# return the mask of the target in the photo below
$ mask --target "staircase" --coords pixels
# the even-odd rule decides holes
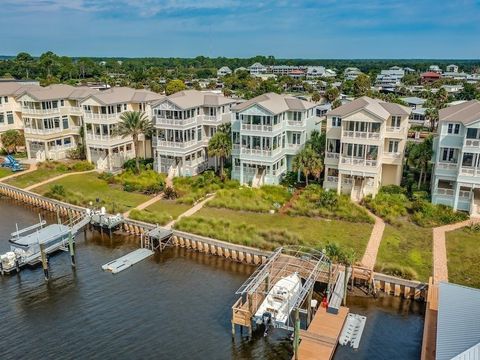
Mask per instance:
[[[363,179],[361,180],[356,179],[354,182],[351,192],[351,200],[358,203],[362,200],[363,196],[363,189],[364,181]]]
[[[264,183],[265,173],[265,169],[263,168],[258,168],[256,172],[254,177],[252,181],[252,186],[253,188],[257,188],[261,187]]]

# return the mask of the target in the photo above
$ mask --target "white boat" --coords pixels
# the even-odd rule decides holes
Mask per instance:
[[[287,277],[281,278],[271,289],[257,311],[254,317],[254,321],[258,324],[264,323],[265,325],[267,320],[275,327],[284,326],[288,325],[288,320],[291,309],[302,287],[301,280],[297,273],[295,273]]]

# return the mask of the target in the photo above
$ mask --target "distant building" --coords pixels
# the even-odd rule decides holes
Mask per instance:
[[[375,85],[380,88],[384,90],[395,90],[395,88],[401,84],[401,81],[405,75],[405,71],[399,67],[393,67],[388,70],[381,70],[381,73],[377,75]]]
[[[371,194],[375,196],[381,186],[392,184],[399,185],[402,177],[403,160],[408,128],[408,119],[411,109],[394,103],[390,103],[364,96],[332,110],[327,113],[326,135],[325,174],[324,188],[334,190],[340,193],[349,194],[354,201],[359,201],[365,196]]]
[[[344,76],[345,80],[355,80],[357,76],[363,73],[357,68],[355,67],[347,67],[344,71]]]
[[[422,73],[421,76],[421,80],[422,84],[427,84],[432,83],[440,79],[441,77],[441,75],[437,72],[431,71],[427,71],[429,72]]]
[[[217,75],[218,77],[222,77],[228,75],[229,75],[233,72],[232,71],[229,67],[225,66],[224,66],[217,70]]]
[[[426,101],[425,99],[417,97],[403,97],[399,99],[401,100],[407,104],[407,105],[413,109],[421,108]]]
[[[417,109],[412,109],[412,111],[409,117],[409,121],[411,124],[422,125],[420,126],[425,126],[427,125],[426,112],[427,108],[415,108]]]
[[[434,140],[434,169],[432,181],[432,203],[437,204],[442,204],[450,206],[455,210],[461,210],[466,211],[473,215],[480,215],[480,101],[474,100],[455,105],[439,110],[439,118],[438,135]]]
[[[305,77],[305,72],[303,70],[297,69],[299,70],[294,70],[289,73],[289,75],[291,78],[298,79],[304,79]]]
[[[444,72],[442,75],[443,77],[458,80],[467,80],[469,74],[462,72]]]
[[[267,67],[258,62],[253,64],[249,67],[249,71],[251,75],[258,75],[267,73]]]
[[[448,72],[457,73],[459,69],[460,68],[456,65],[452,64],[446,67],[446,72]]]
[[[440,87],[444,89],[450,94],[455,94],[463,90],[463,85],[457,84],[455,85],[443,85]]]
[[[430,73],[431,72],[435,72],[439,74],[443,73],[442,72],[442,71],[438,65],[433,65],[429,66],[429,68]]]

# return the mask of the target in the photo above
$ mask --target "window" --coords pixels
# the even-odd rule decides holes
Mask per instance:
[[[13,124],[14,122],[13,113],[10,111],[8,111],[7,114],[7,123],[9,124]]]
[[[116,108],[116,112],[119,113],[123,112],[122,111],[122,106],[119,104],[117,104]]]
[[[5,119],[4,118],[4,113],[0,113],[0,124],[4,124]]]
[[[341,118],[337,117],[332,117],[332,127],[341,127]]]
[[[4,96],[4,103],[8,103],[8,97],[6,96]]]
[[[400,126],[401,121],[401,117],[399,116],[392,116],[392,127],[397,128],[401,127]]]
[[[447,130],[448,134],[459,134],[460,130],[460,124],[456,124],[450,123],[449,122]]]
[[[469,139],[479,139],[480,137],[480,131],[478,129],[468,128],[467,130],[467,134],[466,138]]]
[[[399,141],[397,140],[391,140],[390,142],[389,140],[388,151],[388,152],[393,153],[398,153],[399,143]]]
[[[127,109],[127,104],[123,104],[124,111],[128,110]]]
[[[68,116],[64,116],[62,117],[63,129],[68,129],[69,127],[69,125]]]
[[[457,152],[455,151],[456,149],[447,148],[443,148],[442,155],[442,161],[445,162],[449,162],[456,163],[457,161]]]
[[[62,100],[64,99],[60,100],[60,106],[63,107],[64,105],[64,100]]]
[[[292,144],[300,145],[301,138],[301,134],[299,133],[293,133],[292,136]]]

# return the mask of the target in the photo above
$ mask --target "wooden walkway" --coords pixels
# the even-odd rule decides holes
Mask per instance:
[[[385,227],[385,222],[379,217],[367,210],[371,216],[375,219],[375,223],[371,234],[364,254],[361,261],[362,266],[367,268],[373,270],[375,265],[378,252],[383,236],[383,234]]]
[[[337,346],[340,335],[349,311],[350,310],[346,307],[341,306],[337,315],[327,313],[325,308],[320,307],[314,317],[310,325],[307,330],[300,330],[300,337],[301,340],[298,351],[298,360],[327,360],[332,359],[334,353]]]

